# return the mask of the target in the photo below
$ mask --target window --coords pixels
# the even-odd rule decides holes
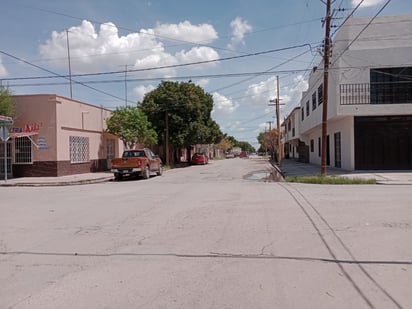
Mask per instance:
[[[288,131],[291,131],[291,121],[289,118],[288,125]]]
[[[310,112],[309,101],[307,101],[306,104],[306,116],[309,116]]]
[[[304,107],[302,107],[301,110],[301,120],[303,121],[305,117],[304,113],[305,115]]]
[[[412,67],[400,67],[396,68],[392,68],[370,69],[370,98],[371,104],[393,104],[412,103],[412,80],[409,78],[412,74]]]
[[[323,102],[323,84],[321,84],[318,88],[318,105],[322,104]]]
[[[341,134],[342,133],[338,132],[334,134],[335,152],[335,167],[340,168],[341,168]]]
[[[318,141],[318,156],[321,157],[321,147],[322,149],[321,145],[322,147],[321,143],[321,139],[319,136]]]
[[[310,141],[310,151],[313,152],[314,152],[314,141],[312,138]]]
[[[317,106],[316,97],[316,93],[315,91],[312,95],[312,110],[315,110]]]
[[[33,162],[32,142],[31,141],[28,137],[20,137],[15,139],[15,154],[14,163],[17,164],[28,164],[26,163],[32,164]]]
[[[89,138],[87,137],[74,136],[70,136],[70,162],[73,163],[80,163],[89,162]]]

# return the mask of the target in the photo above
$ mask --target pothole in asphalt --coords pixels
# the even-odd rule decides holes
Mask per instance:
[[[244,176],[244,179],[254,181],[265,181],[263,182],[273,181],[273,179],[271,179],[271,175],[270,171],[255,171],[257,172],[253,172]]]
[[[246,180],[256,181],[267,182],[277,182],[284,181],[282,176],[275,170],[267,170],[265,171],[256,171],[248,174],[243,177]]]

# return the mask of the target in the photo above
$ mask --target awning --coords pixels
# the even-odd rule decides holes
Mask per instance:
[[[39,148],[39,146],[33,141],[32,136],[37,135],[38,135],[38,132],[15,132],[13,133],[9,133],[9,137],[12,138],[17,138],[28,137],[32,143],[36,148]]]
[[[9,137],[12,138],[29,137],[33,136],[34,135],[38,135],[38,132],[16,132],[14,133],[9,133]]]

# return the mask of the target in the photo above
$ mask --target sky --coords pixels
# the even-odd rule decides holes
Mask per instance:
[[[277,97],[277,75],[279,79],[279,94],[281,105],[281,120],[299,105],[302,92],[306,90],[310,69],[321,62],[320,50],[325,31],[321,21],[326,13],[325,0],[226,0],[222,1],[168,0],[70,0],[2,0],[0,26],[0,82],[16,95],[20,94],[53,93],[110,109],[139,103],[146,93],[156,88],[162,80],[185,82],[192,81],[213,96],[214,104],[212,116],[223,132],[258,148],[257,135],[276,126],[275,107],[268,102]],[[354,13],[355,17],[373,17],[389,0],[334,0],[331,7],[335,10],[333,26],[339,26],[358,4],[363,2]],[[391,0],[379,16],[412,14],[412,0]]]

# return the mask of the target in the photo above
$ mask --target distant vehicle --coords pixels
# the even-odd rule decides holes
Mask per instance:
[[[226,159],[233,158],[235,157],[233,153],[227,153],[225,157]]]
[[[241,158],[248,158],[249,156],[248,152],[244,151],[242,151],[239,156]]]
[[[242,151],[243,150],[239,147],[233,147],[231,151],[232,154],[236,157],[238,157]]]
[[[202,153],[196,153],[192,156],[191,160],[191,164],[196,165],[202,164],[203,165],[208,164],[208,156],[206,154]]]
[[[129,150],[125,150],[121,158],[115,158],[111,160],[111,172],[114,173],[115,180],[121,180],[124,176],[128,176],[133,175],[140,176],[146,179],[150,178],[151,173],[155,171],[158,176],[162,175],[163,171],[163,167],[161,159],[156,155],[148,148],[142,148],[144,149]]]

